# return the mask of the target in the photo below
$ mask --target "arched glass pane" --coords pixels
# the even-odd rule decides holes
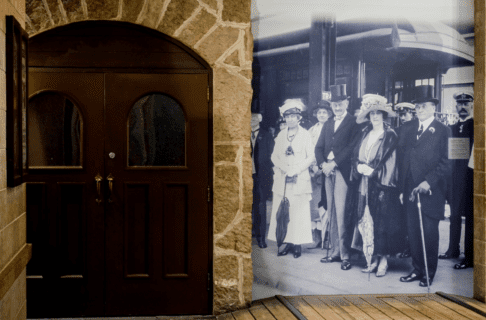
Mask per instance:
[[[83,124],[80,112],[73,102],[61,94],[54,92],[47,92],[35,96],[29,100],[28,107],[28,164],[30,168],[40,167],[77,166],[81,166],[82,144],[82,128]]]
[[[129,133],[129,152],[128,156],[129,162],[129,166],[185,166],[185,119],[183,111],[181,107],[174,99],[162,94],[154,93],[141,98],[135,103],[130,112],[128,121]]]

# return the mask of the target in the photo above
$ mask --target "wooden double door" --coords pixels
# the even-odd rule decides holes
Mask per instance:
[[[156,74],[76,72],[51,72],[29,72],[28,137],[29,147],[28,156],[29,170],[27,187],[28,242],[33,243],[33,256],[27,267],[28,318],[54,317],[152,315],[175,314],[209,314],[211,304],[209,210],[209,160],[207,74]]]

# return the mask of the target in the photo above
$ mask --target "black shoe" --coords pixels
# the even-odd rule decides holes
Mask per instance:
[[[341,258],[339,257],[325,257],[321,259],[320,262],[323,263],[340,262],[341,260]]]
[[[342,270],[347,270],[351,269],[352,266],[350,262],[346,259],[345,258],[342,262],[341,267]]]
[[[412,272],[412,273],[406,276],[400,278],[400,282],[410,282],[420,280],[424,277],[423,276],[414,272]]]
[[[422,287],[426,287],[428,286],[427,281],[427,277],[425,276],[423,276],[419,283],[419,286]],[[433,277],[429,277],[429,286],[432,285],[433,279]]]
[[[440,259],[454,259],[459,257],[459,252],[455,252],[451,253],[449,252],[444,253],[446,254],[442,254],[437,257]]]
[[[277,256],[283,256],[287,255],[293,248],[295,246],[291,243],[288,243],[284,249],[280,252],[278,252]]]
[[[258,246],[263,249],[267,247],[267,245],[264,238],[262,238],[258,237],[257,240]]]
[[[459,263],[458,262],[455,266],[454,264],[454,269],[461,269],[472,268],[473,266],[473,262],[465,259],[464,260]]]
[[[299,258],[301,255],[301,245],[295,245],[294,248],[293,253],[294,251],[294,258]]]

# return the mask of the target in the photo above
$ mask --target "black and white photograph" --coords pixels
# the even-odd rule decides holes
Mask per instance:
[[[300,1],[254,0],[252,4],[253,60],[251,139],[254,183],[252,217],[253,300],[279,295],[406,293],[444,292],[473,297],[473,236],[474,60],[474,1],[406,1],[382,0],[370,1],[304,0]]]

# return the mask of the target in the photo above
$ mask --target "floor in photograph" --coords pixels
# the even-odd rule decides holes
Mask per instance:
[[[366,265],[365,259],[356,255],[352,258],[353,267],[346,271],[340,270],[340,262],[330,263],[320,263],[320,259],[326,255],[326,251],[319,249],[308,250],[303,245],[302,256],[296,259],[290,253],[286,256],[277,257],[277,244],[272,241],[267,241],[268,247],[264,249],[259,248],[254,241],[252,256],[254,277],[253,290],[253,301],[277,295],[293,296],[308,295],[365,294],[398,294],[427,293],[427,288],[420,287],[417,281],[409,283],[403,283],[399,281],[400,277],[408,274],[412,271],[411,258],[404,259],[390,258],[388,271],[386,276],[378,278],[372,273],[369,281],[367,274],[360,272]],[[462,253],[459,259],[445,260],[440,260],[435,278],[430,288],[430,293],[441,292],[468,297],[473,297],[473,269],[456,270],[452,267],[464,257]],[[449,222],[447,218],[439,223],[440,236],[440,246],[439,253],[445,252],[448,246]],[[462,240],[464,237],[464,223],[462,233]],[[463,253],[463,244],[461,240],[461,250]]]

